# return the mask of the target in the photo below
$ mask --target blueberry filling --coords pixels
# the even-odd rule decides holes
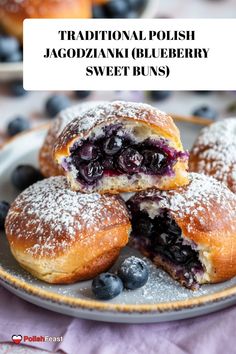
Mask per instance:
[[[134,246],[147,255],[152,260],[157,256],[161,258],[162,262],[165,262],[173,276],[185,286],[193,289],[198,287],[196,276],[197,273],[203,273],[203,266],[199,259],[199,253],[188,244],[186,244],[181,236],[182,232],[180,228],[175,221],[170,215],[168,211],[164,210],[152,220],[145,211],[134,211],[130,205],[128,205],[131,210],[132,218],[132,233]]]
[[[98,136],[89,138],[83,141],[81,145],[75,144],[71,149],[71,156],[65,161],[64,165],[69,171],[73,165],[77,172],[77,178],[79,182],[83,184],[94,185],[103,175],[108,176],[113,176],[125,174],[131,176],[136,173],[143,173],[151,175],[173,175],[173,167],[179,158],[186,158],[186,153],[177,151],[168,145],[167,141],[163,139],[147,139],[141,142],[137,142],[134,138],[122,129],[122,125],[115,124],[104,128],[102,133]]]

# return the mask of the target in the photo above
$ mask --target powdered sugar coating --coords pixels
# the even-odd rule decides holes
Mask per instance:
[[[227,228],[228,233],[236,232],[236,196],[224,185],[212,177],[201,174],[191,173],[189,177],[190,181],[189,185],[181,187],[175,190],[166,191],[150,190],[139,193],[131,199],[134,205],[136,202],[141,210],[147,210],[151,217],[155,217],[158,213],[158,211],[165,209],[169,210],[172,215],[179,220],[183,220],[188,232],[198,229],[198,231],[206,231],[208,232]]]
[[[75,118],[80,119],[80,116],[84,114],[88,110],[95,107],[99,104],[101,104],[104,102],[96,101],[90,101],[88,102],[81,103],[61,111],[58,115],[54,120],[49,129],[43,144],[40,150],[39,156],[40,168],[44,176],[48,177],[56,175],[62,175],[63,171],[59,167],[54,161],[52,157],[53,148],[56,140],[66,126]]]
[[[125,259],[121,264],[119,268],[120,271],[122,271],[122,274],[129,275],[131,272],[134,277],[138,277],[140,274],[140,269],[142,272],[142,266],[145,267],[146,267],[146,265],[145,261],[140,258],[133,255]],[[141,263],[141,267],[140,265]]]
[[[132,119],[136,121],[141,121],[161,127],[169,131],[170,134],[179,136],[178,130],[174,124],[172,118],[165,113],[152,106],[146,104],[140,103],[117,101],[99,105],[94,108],[87,111],[78,119],[74,119],[62,132],[55,145],[55,152],[62,150],[76,138],[79,139],[84,136],[87,136],[92,129],[103,123],[109,124],[110,123],[121,123],[123,119]]]
[[[190,155],[190,169],[193,171],[202,173],[213,176],[224,183],[234,192],[236,192],[236,118],[230,118],[215,123],[208,127],[204,128],[202,132],[195,143]]]
[[[84,114],[87,111],[93,108],[94,109],[99,105],[103,104],[104,102],[89,101],[87,102],[81,103],[74,106],[68,108],[60,112],[52,124],[48,134],[49,135],[51,134],[55,140],[59,136],[63,130],[71,121],[75,119],[75,118],[79,120]],[[52,142],[52,148],[53,146],[55,141]]]
[[[119,197],[109,196],[102,196],[98,194],[91,194],[89,195],[77,193],[70,190],[65,177],[52,177],[51,178],[43,180],[31,186],[19,195],[11,207],[7,217],[6,231],[10,242],[26,242],[27,246],[25,252],[33,255],[42,256],[52,256],[56,254],[65,252],[75,242],[79,240],[81,243],[85,243],[95,236],[97,232],[117,224],[129,222],[126,209],[124,204]]]

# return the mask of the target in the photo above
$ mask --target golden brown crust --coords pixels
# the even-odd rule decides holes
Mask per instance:
[[[98,106],[94,109],[89,110],[83,115],[79,119],[75,119],[67,125],[55,143],[54,152],[54,158],[59,165],[63,164],[64,159],[70,156],[70,150],[73,145],[81,140],[86,138],[102,126],[119,123],[132,124],[139,128],[143,135],[147,132],[148,137],[152,134],[167,140],[176,151],[183,151],[179,131],[170,116],[149,105],[127,102],[117,102],[109,103]],[[109,193],[116,194],[122,192],[133,192],[143,190],[152,187],[163,189],[175,188],[180,185],[188,184],[187,169],[187,159],[183,160],[180,159],[175,165],[174,170],[176,176],[165,178],[155,178],[155,181],[150,181],[144,176],[135,180],[126,181],[122,184],[122,178],[114,178],[114,183],[110,183],[106,185],[99,186],[94,189],[85,189],[79,184],[71,171],[68,171],[66,174],[73,190],[77,190],[88,193],[92,191],[99,191],[99,193]]]
[[[24,0],[20,1],[12,0],[4,0],[0,2],[0,14],[1,24],[8,33],[17,37],[22,41],[23,35],[23,20],[27,18],[87,18],[91,17],[91,5],[89,1],[85,0],[40,0]]]
[[[236,122],[236,118],[230,118],[215,123],[208,127],[202,130],[193,147],[191,150],[189,164],[190,171],[202,173],[213,177],[227,185],[230,190],[236,193],[236,141],[235,136]]]
[[[46,177],[57,176],[64,175],[65,173],[63,169],[54,161],[53,156],[53,148],[56,140],[67,124],[71,122],[73,119],[78,118],[83,114],[84,114],[86,110],[90,109],[103,102],[89,101],[87,102],[81,103],[74,106],[68,108],[60,112],[56,118],[53,121],[48,131],[42,146],[39,152],[39,164],[41,173]]]
[[[168,210],[182,230],[183,237],[197,245],[201,260],[206,266],[207,277],[204,277],[200,283],[208,282],[213,283],[224,281],[231,278],[236,275],[236,196],[225,186],[211,177],[198,174],[190,174],[190,184],[171,191],[157,191],[151,190],[137,194],[134,198],[134,203],[139,203],[146,211],[149,207],[149,212],[154,213],[163,208]],[[151,212],[150,203],[153,201],[155,205]]]
[[[70,152],[70,147],[79,139],[87,137],[91,131],[95,129],[102,124],[119,123],[125,120],[136,121],[144,124],[152,129],[155,133],[160,135],[167,139],[170,139],[175,147],[180,150],[183,148],[180,140],[180,134],[178,129],[174,123],[172,118],[165,113],[149,105],[130,102],[124,102],[114,101],[116,102],[100,105],[94,110],[90,110],[82,116],[80,120],[74,120],[67,126],[59,137],[54,148],[54,156],[55,160],[60,161],[61,157],[69,156]]]
[[[37,183],[19,195],[11,207],[6,220],[6,234],[13,254],[20,264],[38,278],[51,283],[67,283],[89,278],[108,268],[116,259],[120,250],[127,244],[130,228],[130,224],[127,212],[123,201],[118,197],[94,195],[84,195],[70,191],[65,177],[54,177]]]
[[[61,120],[58,116],[50,127],[48,131],[42,146],[40,149],[39,154],[39,165],[41,173],[46,177],[57,176],[64,175],[64,170],[56,163],[54,161],[52,157],[52,148],[57,138],[57,134],[59,130],[59,126],[61,125]]]

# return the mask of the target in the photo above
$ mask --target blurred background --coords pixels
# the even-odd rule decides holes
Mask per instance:
[[[236,0],[61,0],[0,0],[0,145],[18,133],[52,120],[58,112],[72,104],[89,100],[127,100],[150,103],[169,113],[186,117],[199,116],[203,119],[212,121],[223,118],[236,115],[236,92],[171,92],[167,91],[135,92],[120,91],[116,92],[90,92],[86,91],[68,92],[27,92],[23,89],[22,80],[22,23],[24,18],[52,18],[69,17],[120,18],[134,18],[138,17],[159,18],[234,18],[236,14]]]

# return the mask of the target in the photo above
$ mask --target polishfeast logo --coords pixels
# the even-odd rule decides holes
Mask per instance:
[[[54,336],[26,336],[28,335],[23,336],[19,334],[17,335],[13,334],[15,335],[12,335],[12,342],[18,345],[19,344],[23,342],[25,343],[40,342],[61,342],[63,341],[63,337],[61,336],[56,337]]]

